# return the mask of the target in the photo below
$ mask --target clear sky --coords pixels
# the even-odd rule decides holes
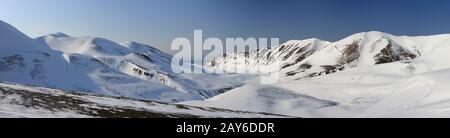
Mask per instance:
[[[8,22],[30,36],[35,37],[56,32],[63,32],[73,36],[93,36],[104,37],[118,42],[132,40],[150,44],[171,53],[168,49],[172,40],[177,37],[192,37],[194,29],[202,29],[205,37],[276,37],[284,41],[291,39],[303,39],[313,37],[334,41],[355,33],[375,30],[400,35],[422,35],[450,33],[450,1],[446,0],[0,0],[0,20]]]

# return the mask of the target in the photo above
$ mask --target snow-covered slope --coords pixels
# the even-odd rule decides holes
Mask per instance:
[[[247,85],[236,89],[235,89],[221,95],[208,99],[204,101],[193,101],[183,102],[182,104],[192,105],[206,107],[217,107],[236,110],[263,112],[284,114],[286,115],[302,117],[326,117],[323,112],[334,113],[336,117],[341,116],[346,113],[341,113],[338,111],[346,111],[346,107],[338,105],[340,103],[334,101],[324,100],[318,99],[313,97],[275,86]]]
[[[398,86],[394,88],[393,92],[388,95],[383,99],[378,102],[370,108],[357,117],[450,117],[450,85],[450,69],[445,69],[443,70],[434,71],[417,75],[401,81]]]

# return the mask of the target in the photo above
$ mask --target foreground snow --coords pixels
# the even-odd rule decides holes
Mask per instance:
[[[362,67],[340,72],[334,74],[296,81],[285,81],[275,85],[269,85],[249,84],[226,93],[203,101],[194,101],[184,102],[181,104],[206,107],[215,107],[239,110],[274,113],[282,114],[301,117],[450,117],[450,69],[445,69],[414,74],[405,73],[401,71],[400,67],[408,65],[401,63],[393,63],[375,67]]]
[[[0,82],[0,117],[5,117],[20,118],[24,117],[29,118],[45,118],[49,117],[54,118],[66,118],[74,117],[78,118],[91,117],[114,117],[124,118],[128,117],[149,118],[163,118],[170,117],[168,118],[186,117],[190,118],[205,117],[265,117],[288,117],[286,116],[262,113],[237,111],[217,108],[206,108],[172,104],[168,104],[156,102],[104,96],[96,95],[89,95],[45,88],[34,87],[8,83]]]

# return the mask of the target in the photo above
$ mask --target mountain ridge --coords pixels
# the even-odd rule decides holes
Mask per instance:
[[[208,67],[216,68],[234,71],[236,67],[264,65],[268,65],[278,61],[282,62],[280,68],[285,77],[294,76],[295,79],[318,76],[331,73],[356,66],[369,66],[379,64],[401,61],[406,61],[414,59],[427,53],[433,49],[446,44],[450,44],[450,34],[443,34],[427,36],[395,36],[390,34],[377,31],[372,31],[368,32],[363,32],[354,34],[334,42],[330,42],[315,38],[302,40],[291,40],[276,47],[270,49],[266,48],[250,51],[248,55],[243,52],[237,54],[227,53],[226,56],[219,56],[204,64]],[[428,41],[439,41],[433,43]]]

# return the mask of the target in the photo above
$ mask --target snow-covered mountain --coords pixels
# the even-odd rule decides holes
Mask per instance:
[[[189,100],[199,100],[211,97],[219,94],[229,89],[242,84],[223,79],[219,79],[211,75],[201,75],[203,76],[173,74],[170,65],[171,55],[165,53],[148,45],[133,42],[117,43],[103,38],[87,37],[72,37],[63,33],[56,33],[40,37],[36,39],[32,39],[22,33],[7,23],[1,22],[0,31],[0,52],[0,80],[17,83],[67,90],[132,98],[154,100],[164,102],[177,102]]]
[[[145,99],[171,99],[171,102],[202,99],[211,97],[219,94],[228,89],[241,85],[240,83],[231,83],[232,81],[224,79],[220,79],[215,76],[205,74],[200,76],[193,74],[174,74],[170,66],[171,60],[171,55],[165,53],[151,46],[132,41],[121,43],[117,43],[103,38],[81,37],[71,37],[65,34],[59,33],[36,38],[39,42],[55,50],[63,52],[68,57],[86,57],[94,61],[79,62],[75,61],[78,66],[85,67],[99,63],[104,64],[106,68],[112,69],[115,73],[122,73],[121,78],[112,79],[118,81],[125,81],[124,77],[128,76],[134,79],[138,79],[134,84],[138,82],[143,84],[136,86],[130,85],[133,87],[142,87],[136,92],[150,90],[155,91],[151,88],[148,88],[147,83],[150,82],[157,83],[170,88],[186,96],[166,95],[165,97],[153,98],[151,97],[158,97],[157,92],[152,92],[153,94],[149,96],[140,97],[132,96],[126,96],[128,97]],[[120,90],[108,94],[121,93],[124,91],[130,92],[129,90],[136,89],[127,87],[132,82],[104,82],[102,79],[95,79],[96,81],[108,87],[115,87],[107,85],[120,85],[124,83],[123,86],[112,88]],[[100,75],[104,72],[100,71],[92,74],[91,75]],[[169,94],[166,92],[161,92],[160,95]],[[94,70],[100,67],[92,67]],[[109,89],[104,91],[111,91]],[[98,78],[98,76],[92,76]],[[169,102],[167,100],[162,101]],[[174,99],[176,97],[179,99]]]
[[[332,73],[346,69],[359,66],[370,66],[378,64],[389,63],[399,61],[407,61],[426,54],[434,48],[438,48],[441,45],[449,44],[450,35],[423,36],[421,37],[396,36],[380,32],[373,31],[371,32],[358,33],[336,42],[330,42],[318,39],[297,40],[289,41],[275,48],[271,49],[265,48],[237,54],[228,54],[213,59],[206,64],[208,67],[233,70],[233,67],[245,67],[261,65],[270,65],[276,61],[281,62],[280,69],[284,76],[289,78],[298,79],[318,76]]]
[[[100,89],[93,84],[88,77],[75,70],[67,70],[68,65],[64,56],[63,53],[52,50],[44,45],[40,44],[27,36],[8,24],[0,21],[0,80],[25,84],[29,84],[41,86],[56,87],[62,89],[85,90],[83,89],[98,90]],[[67,78],[60,76],[62,75],[67,76]]]

